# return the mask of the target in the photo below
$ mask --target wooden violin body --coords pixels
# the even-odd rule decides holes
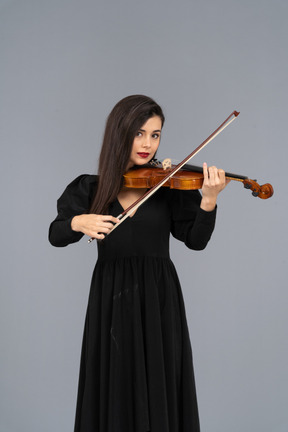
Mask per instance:
[[[145,188],[149,189],[155,187],[170,171],[157,167],[146,166],[139,168],[130,170],[124,174],[124,186],[131,188]],[[183,169],[180,170],[165,182],[162,186],[168,187],[172,189],[187,190],[201,189],[204,178],[202,167],[188,165],[184,165]],[[267,183],[263,185],[259,185],[256,180],[252,180],[247,177],[230,173],[225,173],[226,178],[232,180],[243,182],[244,187],[251,190],[253,196],[263,199],[267,199],[273,195],[273,188],[271,184]],[[168,169],[172,170],[173,166]]]
[[[156,185],[166,176],[169,171],[158,168],[145,167],[131,170],[124,174],[124,186],[131,188],[146,188],[150,189]],[[201,189],[204,177],[201,173],[185,171],[186,170],[180,170],[163,184],[164,187],[168,187],[172,189],[185,190]]]

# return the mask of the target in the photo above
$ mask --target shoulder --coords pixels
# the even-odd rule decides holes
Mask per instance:
[[[98,182],[98,176],[96,175],[86,174],[82,174],[78,176],[72,181],[68,184],[67,188],[72,187],[83,186],[96,185]]]
[[[98,182],[98,175],[81,174],[68,184],[64,191],[60,197],[57,202],[58,208],[64,208],[72,206],[76,208],[88,209],[91,201],[94,197]]]
[[[65,190],[82,192],[86,192],[88,193],[96,188],[98,183],[98,175],[82,174],[78,176],[75,179],[69,183]]]

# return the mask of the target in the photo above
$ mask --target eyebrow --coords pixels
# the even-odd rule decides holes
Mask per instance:
[[[159,132],[161,133],[161,130],[156,130],[152,131],[152,133]],[[146,132],[146,130],[141,128],[140,127],[139,131],[144,132]]]

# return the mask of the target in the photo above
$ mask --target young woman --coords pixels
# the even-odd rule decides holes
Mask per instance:
[[[50,227],[49,238],[52,245],[61,247],[79,241],[84,234],[98,240],[98,258],[92,279],[86,318],[82,350],[75,427],[76,432],[200,432],[191,349],[182,294],[177,274],[169,256],[169,239],[170,233],[191,249],[200,250],[205,248],[214,229],[217,195],[226,185],[224,171],[203,164],[204,182],[201,195],[199,191],[180,191],[161,188],[108,236],[104,238],[118,221],[117,216],[146,191],[142,189],[130,189],[123,187],[122,175],[134,165],[143,165],[152,160],[159,146],[164,117],[162,110],[151,98],[140,95],[132,95],[118,102],[108,117],[100,157],[98,175],[81,175],[69,184],[57,203],[58,215]]]

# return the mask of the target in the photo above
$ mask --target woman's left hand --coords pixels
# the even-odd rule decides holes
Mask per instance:
[[[218,195],[226,186],[231,180],[226,179],[225,175],[225,171],[222,169],[218,169],[214,166],[208,168],[206,163],[203,163],[203,169],[204,179],[202,187],[202,200],[200,206],[203,210],[207,211],[211,211],[215,208]]]

